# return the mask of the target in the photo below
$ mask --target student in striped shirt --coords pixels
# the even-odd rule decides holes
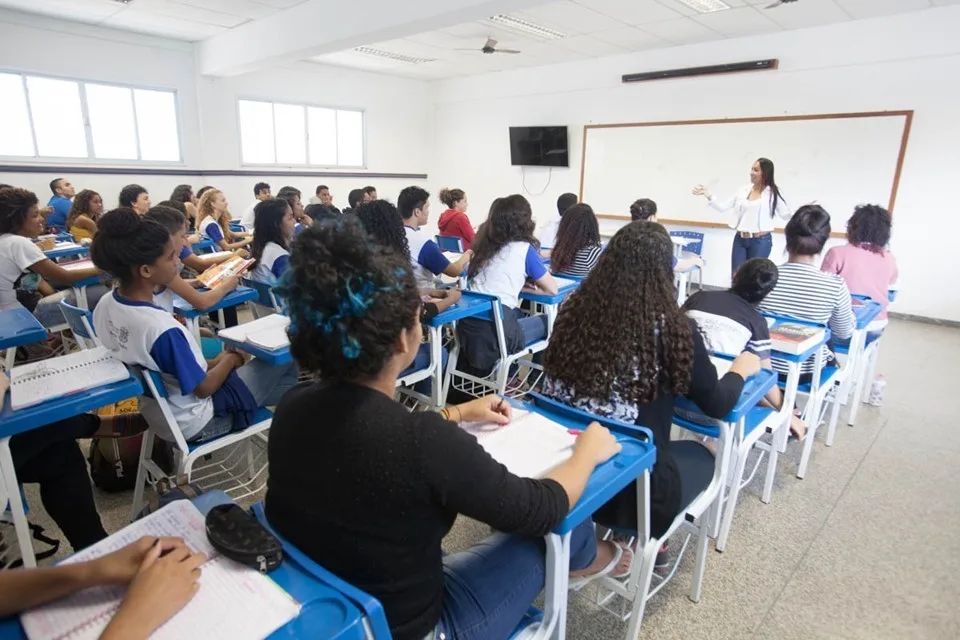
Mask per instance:
[[[557,232],[555,245],[551,253],[551,271],[555,274],[565,274],[584,279],[598,262],[602,251],[598,222],[592,208],[586,204],[578,204],[569,208],[563,215]]]
[[[788,262],[779,267],[779,276],[776,288],[760,303],[759,308],[765,312],[828,325],[835,340],[849,340],[857,324],[852,309],[850,292],[844,280],[836,274],[824,273],[815,265],[831,233],[830,215],[820,205],[805,205],[796,212],[785,228]],[[811,381],[814,363],[812,358],[801,367],[801,383]],[[774,369],[784,378],[788,370],[786,362],[773,357],[772,364]],[[832,351],[824,345],[824,354],[828,363],[835,359]]]

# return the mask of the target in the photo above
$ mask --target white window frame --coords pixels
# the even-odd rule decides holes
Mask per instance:
[[[315,171],[319,169],[349,169],[366,170],[368,161],[367,136],[367,123],[366,110],[358,107],[336,106],[264,98],[248,96],[238,96],[236,103],[237,138],[238,144],[237,148],[239,164],[244,167],[301,169]],[[272,113],[276,104],[302,107],[304,111],[305,137],[305,149],[307,156],[307,164],[274,163],[252,163],[244,161],[242,143],[240,119],[240,101],[258,102],[270,104]],[[307,111],[309,107],[331,110],[335,112],[347,111],[360,113],[362,118],[362,163],[358,165],[334,164],[311,164],[309,156],[309,125]],[[274,157],[276,157],[276,134],[274,144]],[[274,133],[276,129],[276,122],[274,118]]]
[[[27,112],[35,155],[30,156],[18,155],[0,155],[0,161],[11,164],[50,165],[86,165],[91,164],[109,166],[184,166],[183,130],[179,92],[174,88],[145,85],[133,85],[87,78],[70,77],[8,69],[0,67],[0,73],[20,76],[27,104]],[[178,142],[179,160],[173,161],[132,159],[95,158],[92,129],[87,104],[86,84],[91,84],[135,90],[143,90],[173,93]],[[87,148],[87,158],[72,157],[46,156],[39,155],[27,81],[27,77],[34,77],[78,83],[82,117]],[[139,132],[135,127],[137,154],[141,154]],[[138,121],[134,107],[134,123]]]

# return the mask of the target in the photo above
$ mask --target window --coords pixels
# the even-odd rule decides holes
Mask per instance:
[[[4,98],[0,103],[0,156],[7,156],[163,162],[180,162],[181,156],[175,92],[145,89],[10,73],[0,73],[0,93]]]
[[[246,164],[268,164],[364,167],[364,113],[356,110],[342,110],[310,106],[247,100],[239,100],[239,121],[242,161]]]

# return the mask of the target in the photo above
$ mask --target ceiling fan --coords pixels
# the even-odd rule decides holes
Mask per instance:
[[[798,0],[777,0],[769,5],[764,8],[766,9],[773,9],[785,4],[795,2]]]
[[[491,38],[488,38],[484,46],[479,49],[480,53],[487,54],[503,53],[510,54],[520,54],[522,51],[511,49],[500,49],[496,48],[498,41]],[[458,51],[479,51],[476,49],[455,49]]]

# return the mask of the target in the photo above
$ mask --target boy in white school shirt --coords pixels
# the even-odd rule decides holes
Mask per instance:
[[[422,289],[434,289],[434,276],[442,274],[456,278],[462,275],[473,254],[472,250],[465,251],[457,261],[452,262],[444,256],[433,237],[420,228],[429,221],[429,193],[420,187],[412,186],[404,189],[399,193],[397,207],[404,224],[410,251],[411,262],[418,287]]]
[[[245,229],[249,231],[254,228],[255,220],[255,207],[261,202],[272,197],[271,192],[271,188],[269,184],[264,182],[258,182],[254,187],[255,201],[248,206],[241,215],[240,222]]]

